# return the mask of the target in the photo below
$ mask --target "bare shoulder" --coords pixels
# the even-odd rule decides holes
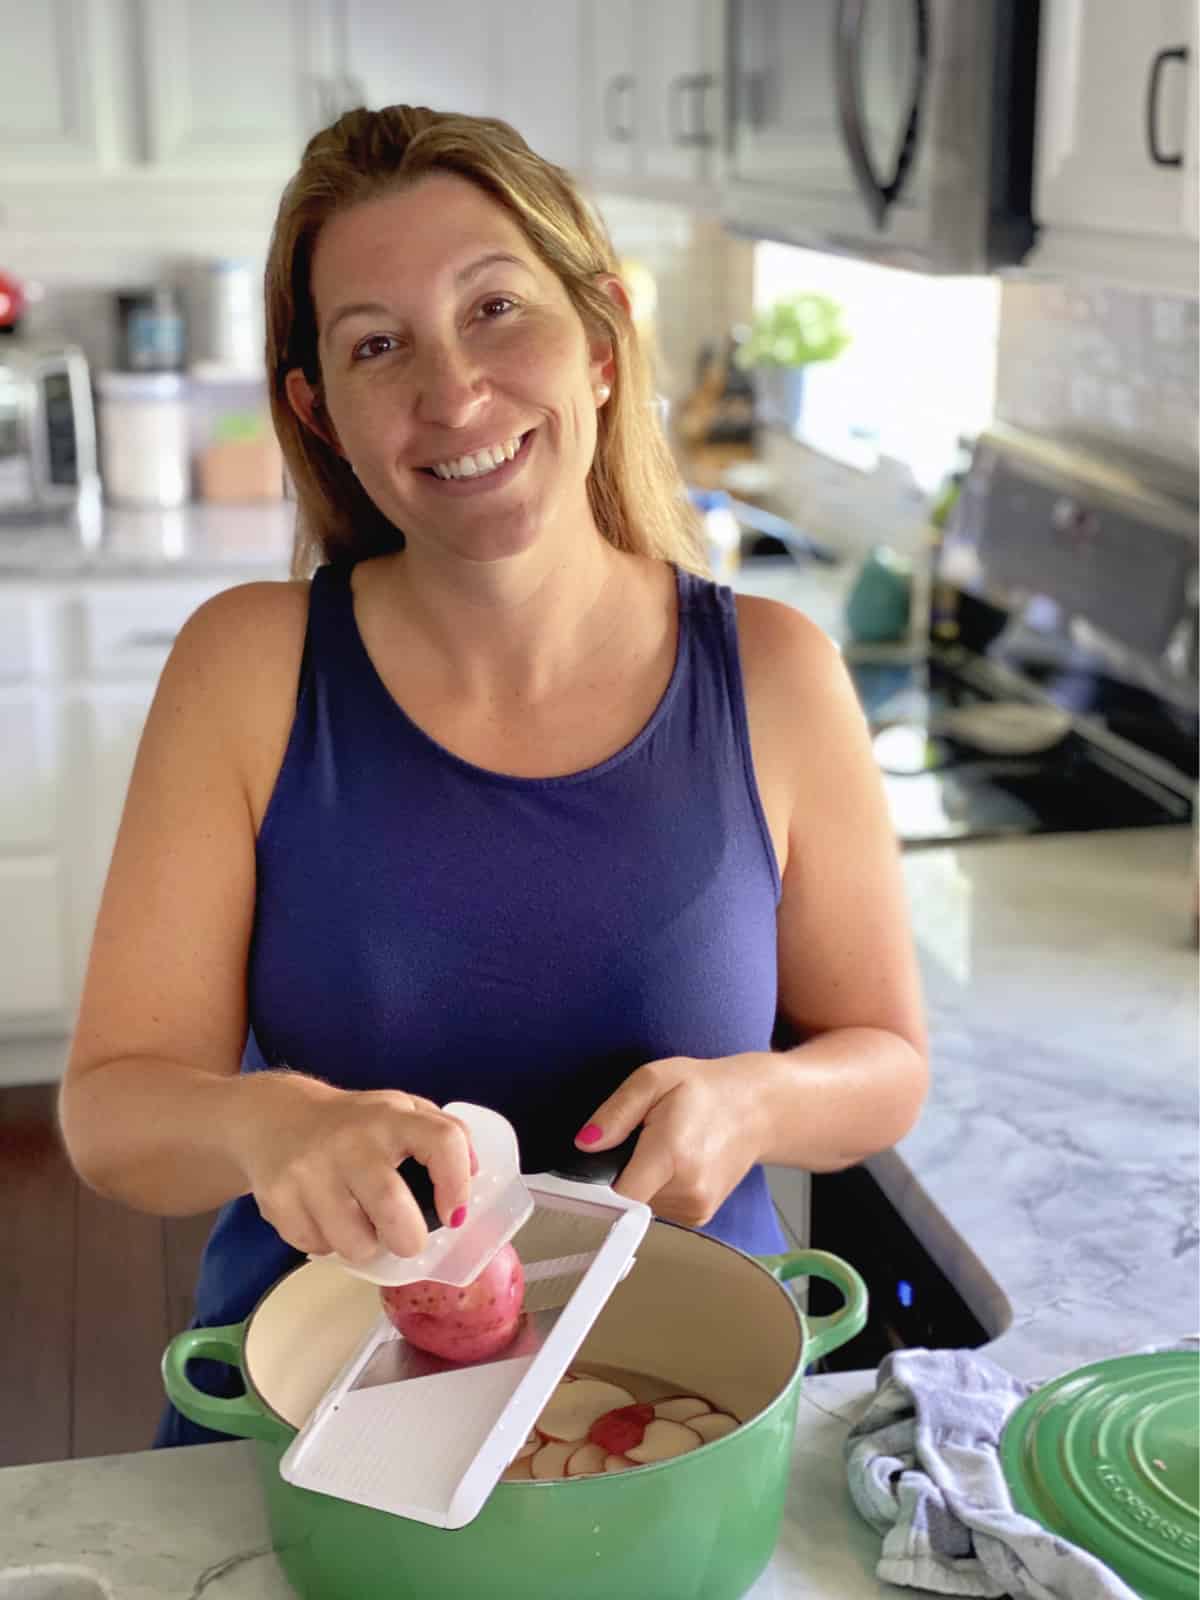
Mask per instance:
[[[736,597],[739,649],[747,702],[752,714],[756,708],[766,711],[773,707],[788,709],[794,718],[800,702],[807,712],[823,705],[835,710],[839,705],[856,704],[839,650],[824,630],[797,609],[779,601],[753,596]]]
[[[225,589],[200,605],[188,620],[177,641],[176,651],[209,659],[216,665],[239,655],[255,640],[269,649],[274,645],[285,648],[298,637],[302,641],[307,619],[310,585],[307,580],[254,581]]]
[[[280,764],[291,726],[308,615],[310,584],[304,580],[254,582],[234,586],[205,601],[189,618],[177,638],[160,679],[151,721],[186,738],[189,733],[226,751],[243,780],[256,820],[260,819]]]

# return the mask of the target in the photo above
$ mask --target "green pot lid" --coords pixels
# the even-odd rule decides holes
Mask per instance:
[[[1188,1351],[1126,1356],[1100,1362],[1059,1377],[1030,1395],[1010,1418],[1001,1440],[1002,1466],[1016,1509],[1105,1562],[1144,1600],[1197,1600],[1200,1570],[1200,1354]]]

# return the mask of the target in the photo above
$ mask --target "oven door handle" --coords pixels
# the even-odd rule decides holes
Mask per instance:
[[[835,79],[842,134],[855,177],[877,230],[885,227],[888,210],[901,194],[914,161],[924,105],[929,68],[929,0],[911,0],[916,30],[915,55],[916,71],[900,149],[892,175],[884,180],[877,172],[867,142],[863,114],[860,72],[866,0],[838,0],[835,17]]]

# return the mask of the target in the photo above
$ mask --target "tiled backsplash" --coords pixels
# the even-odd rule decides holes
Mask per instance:
[[[1116,289],[1009,281],[1003,285],[999,324],[996,413],[1001,420],[1020,427],[1106,441],[1195,468],[1198,460],[1200,333],[1200,304],[1196,300]]]
[[[256,207],[245,196],[227,213],[214,204],[207,209],[207,223],[182,236],[176,228],[169,197],[142,198],[140,213],[115,216],[102,246],[88,249],[84,261],[70,244],[70,223],[55,211],[50,220],[61,230],[62,248],[56,251],[46,220],[38,216],[38,233],[29,218],[10,235],[4,262],[20,276],[34,275],[44,288],[44,298],[31,309],[29,333],[42,339],[67,339],[81,344],[97,370],[111,366],[115,356],[114,290],[164,281],[180,281],[190,265],[207,254],[247,257],[259,268],[277,195],[264,189]],[[658,203],[602,194],[594,198],[620,256],[640,261],[653,275],[657,289],[658,386],[676,402],[693,387],[697,352],[704,342],[720,339],[733,323],[749,317],[754,245],[725,234],[715,220]]]

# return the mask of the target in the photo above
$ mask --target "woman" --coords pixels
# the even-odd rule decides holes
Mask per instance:
[[[349,113],[313,139],[282,201],[267,265],[268,357],[275,421],[300,503],[296,580],[239,587],[203,605],[176,641],[145,729],[101,910],[61,1108],[67,1147],[84,1181],[131,1206],[168,1215],[224,1207],[205,1254],[195,1306],[198,1325],[237,1322],[301,1252],[418,1252],[427,1228],[396,1167],[410,1155],[429,1169],[442,1222],[460,1226],[469,1200],[471,1154],[463,1128],[437,1108],[459,1098],[495,1106],[518,1128],[525,1170],[540,1170],[571,1145],[606,1151],[641,1130],[616,1187],[670,1218],[757,1252],[783,1248],[760,1163],[834,1170],[895,1142],[914,1121],[927,1081],[921,1008],[894,845],[860,714],[835,650],[800,614],[705,582],[685,498],[659,431],[612,249],[567,179],[500,123],[396,107]],[[169,1412],[159,1443],[213,1438]],[[773,1051],[777,1022],[803,1043]]]

